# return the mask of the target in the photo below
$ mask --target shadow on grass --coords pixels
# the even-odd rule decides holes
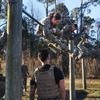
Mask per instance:
[[[94,97],[96,96],[87,96],[87,98],[91,98],[92,100],[92,98],[96,99],[100,99],[100,96]]]
[[[76,96],[76,100],[84,100],[87,96],[88,94],[89,93],[84,90],[76,90],[75,92]],[[66,100],[69,100],[69,90],[66,90]]]

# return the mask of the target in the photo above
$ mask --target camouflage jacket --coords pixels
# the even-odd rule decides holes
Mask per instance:
[[[57,38],[61,36],[60,32],[60,28],[59,30],[58,25],[54,26],[52,24],[50,20],[51,19],[47,17],[47,18],[44,19],[40,22],[45,26],[42,26],[38,25],[37,28],[37,32],[36,30],[37,35],[41,36],[45,39],[49,40],[49,42],[53,43],[57,43],[55,44],[60,45],[61,48],[66,48],[64,43],[63,45],[60,38]],[[55,28],[56,29],[56,33],[54,33],[53,29]]]
[[[60,32],[59,28],[57,28],[57,26],[52,25],[51,20],[50,22],[50,18],[47,17],[41,20],[41,24],[43,24],[43,26],[38,25],[37,28],[36,34],[37,32],[37,34],[45,36],[50,34],[50,35],[54,34],[53,35]],[[54,33],[53,29],[55,28],[56,29],[56,33]]]
[[[38,25],[37,28],[36,34],[42,37],[44,38],[42,39],[49,41],[48,43],[52,43],[57,45],[61,48],[58,49],[66,51],[68,50],[67,42],[65,37],[67,36],[68,36],[68,34],[65,36],[65,34],[63,34],[65,30],[62,28],[64,26],[60,27],[59,27],[62,22],[58,25],[54,26],[52,24],[50,20],[50,18],[46,17],[45,19],[41,20],[41,24],[43,24],[43,26]],[[56,29],[56,33],[54,33],[53,29],[55,28]],[[68,30],[70,28],[67,28],[67,29]],[[69,27],[70,25],[67,26]]]

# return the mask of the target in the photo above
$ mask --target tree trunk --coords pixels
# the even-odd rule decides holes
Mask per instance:
[[[21,68],[22,52],[22,0],[8,0],[8,5],[7,20],[7,32],[8,36],[7,45],[7,55],[6,70],[6,99],[4,100],[21,100]]]
[[[46,0],[46,16],[48,16],[48,0]]]

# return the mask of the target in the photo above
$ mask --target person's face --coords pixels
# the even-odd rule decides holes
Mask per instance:
[[[58,25],[60,22],[60,20],[56,20],[55,18],[52,18],[52,21],[53,25]]]

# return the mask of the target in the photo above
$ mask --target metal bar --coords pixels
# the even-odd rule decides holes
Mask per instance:
[[[24,10],[22,10],[23,13],[29,17],[40,25],[43,26],[43,24],[42,24],[37,20]]]

